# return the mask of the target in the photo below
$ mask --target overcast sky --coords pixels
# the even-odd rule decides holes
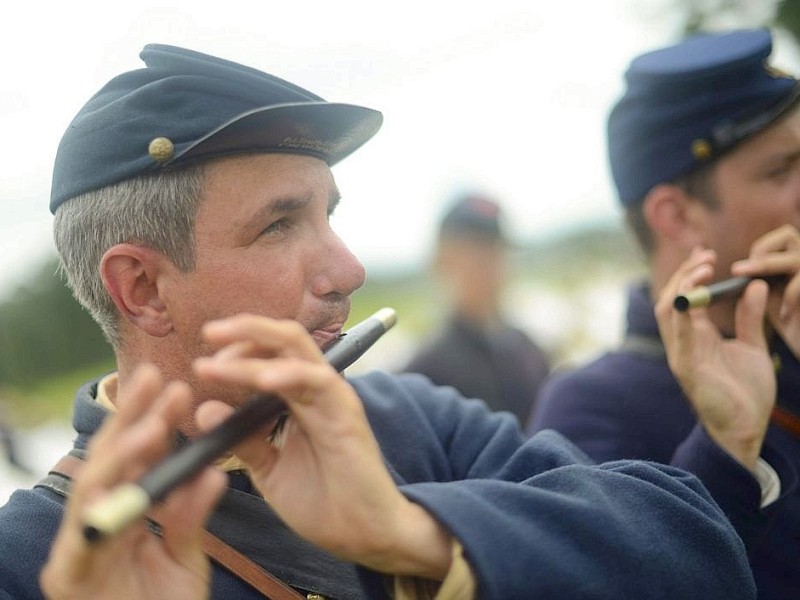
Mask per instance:
[[[50,4],[45,11],[39,3],[19,3],[0,25],[3,76],[0,80],[0,123],[4,134],[0,154],[4,168],[0,182],[0,291],[10,289],[32,265],[52,249],[48,203],[52,163],[61,134],[82,104],[114,74],[143,66],[137,55],[147,42],[180,45],[247,64],[297,83],[330,100],[363,104],[384,112],[384,128],[372,141],[333,169],[344,198],[334,222],[339,232],[370,269],[418,264],[427,254],[437,214],[456,189],[479,188],[505,202],[516,237],[530,239],[580,221],[619,217],[606,166],[603,130],[607,110],[620,91],[625,64],[637,52],[670,42],[676,34],[675,17],[664,10],[669,0],[605,0],[472,2],[437,0],[385,3],[350,0],[281,2],[173,2],[166,0],[140,0],[130,3],[76,1]],[[795,55],[787,53],[775,62],[792,68]]]

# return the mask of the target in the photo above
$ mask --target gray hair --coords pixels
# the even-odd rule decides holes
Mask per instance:
[[[148,247],[165,255],[183,272],[193,270],[195,261],[194,232],[195,218],[202,194],[203,180],[203,166],[199,164],[190,167],[140,176],[75,197],[62,204],[56,211],[54,225],[54,241],[60,257],[60,267],[75,298],[93,317],[112,346],[119,348],[122,343],[119,327],[120,316],[112,299],[103,284],[99,269],[102,257],[109,248],[121,243],[132,243]]]

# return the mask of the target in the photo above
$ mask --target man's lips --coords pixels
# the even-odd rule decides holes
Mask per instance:
[[[330,303],[325,305],[321,311],[316,313],[316,317],[305,322],[307,329],[315,340],[318,346],[323,350],[329,346],[332,342],[339,338],[350,313],[350,306],[349,299],[343,298],[339,301]]]
[[[320,348],[324,349],[335,340],[339,338],[342,332],[343,322],[339,322],[325,326],[313,329],[310,333],[317,343]]]

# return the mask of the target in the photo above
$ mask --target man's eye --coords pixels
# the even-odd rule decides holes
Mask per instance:
[[[288,219],[283,218],[274,222],[269,225],[262,231],[261,235],[270,235],[282,232],[282,231],[288,227]]]
[[[771,169],[767,172],[767,177],[771,179],[779,178],[783,177],[789,173],[791,169],[790,165],[782,165],[782,166]]]

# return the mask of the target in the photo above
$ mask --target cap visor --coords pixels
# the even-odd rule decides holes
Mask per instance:
[[[337,163],[365,143],[380,129],[383,118],[379,111],[355,105],[323,102],[305,102],[275,105],[246,112],[227,122],[197,141],[174,157],[172,163],[234,154],[264,152],[275,152],[309,154],[320,158],[330,165]]]

